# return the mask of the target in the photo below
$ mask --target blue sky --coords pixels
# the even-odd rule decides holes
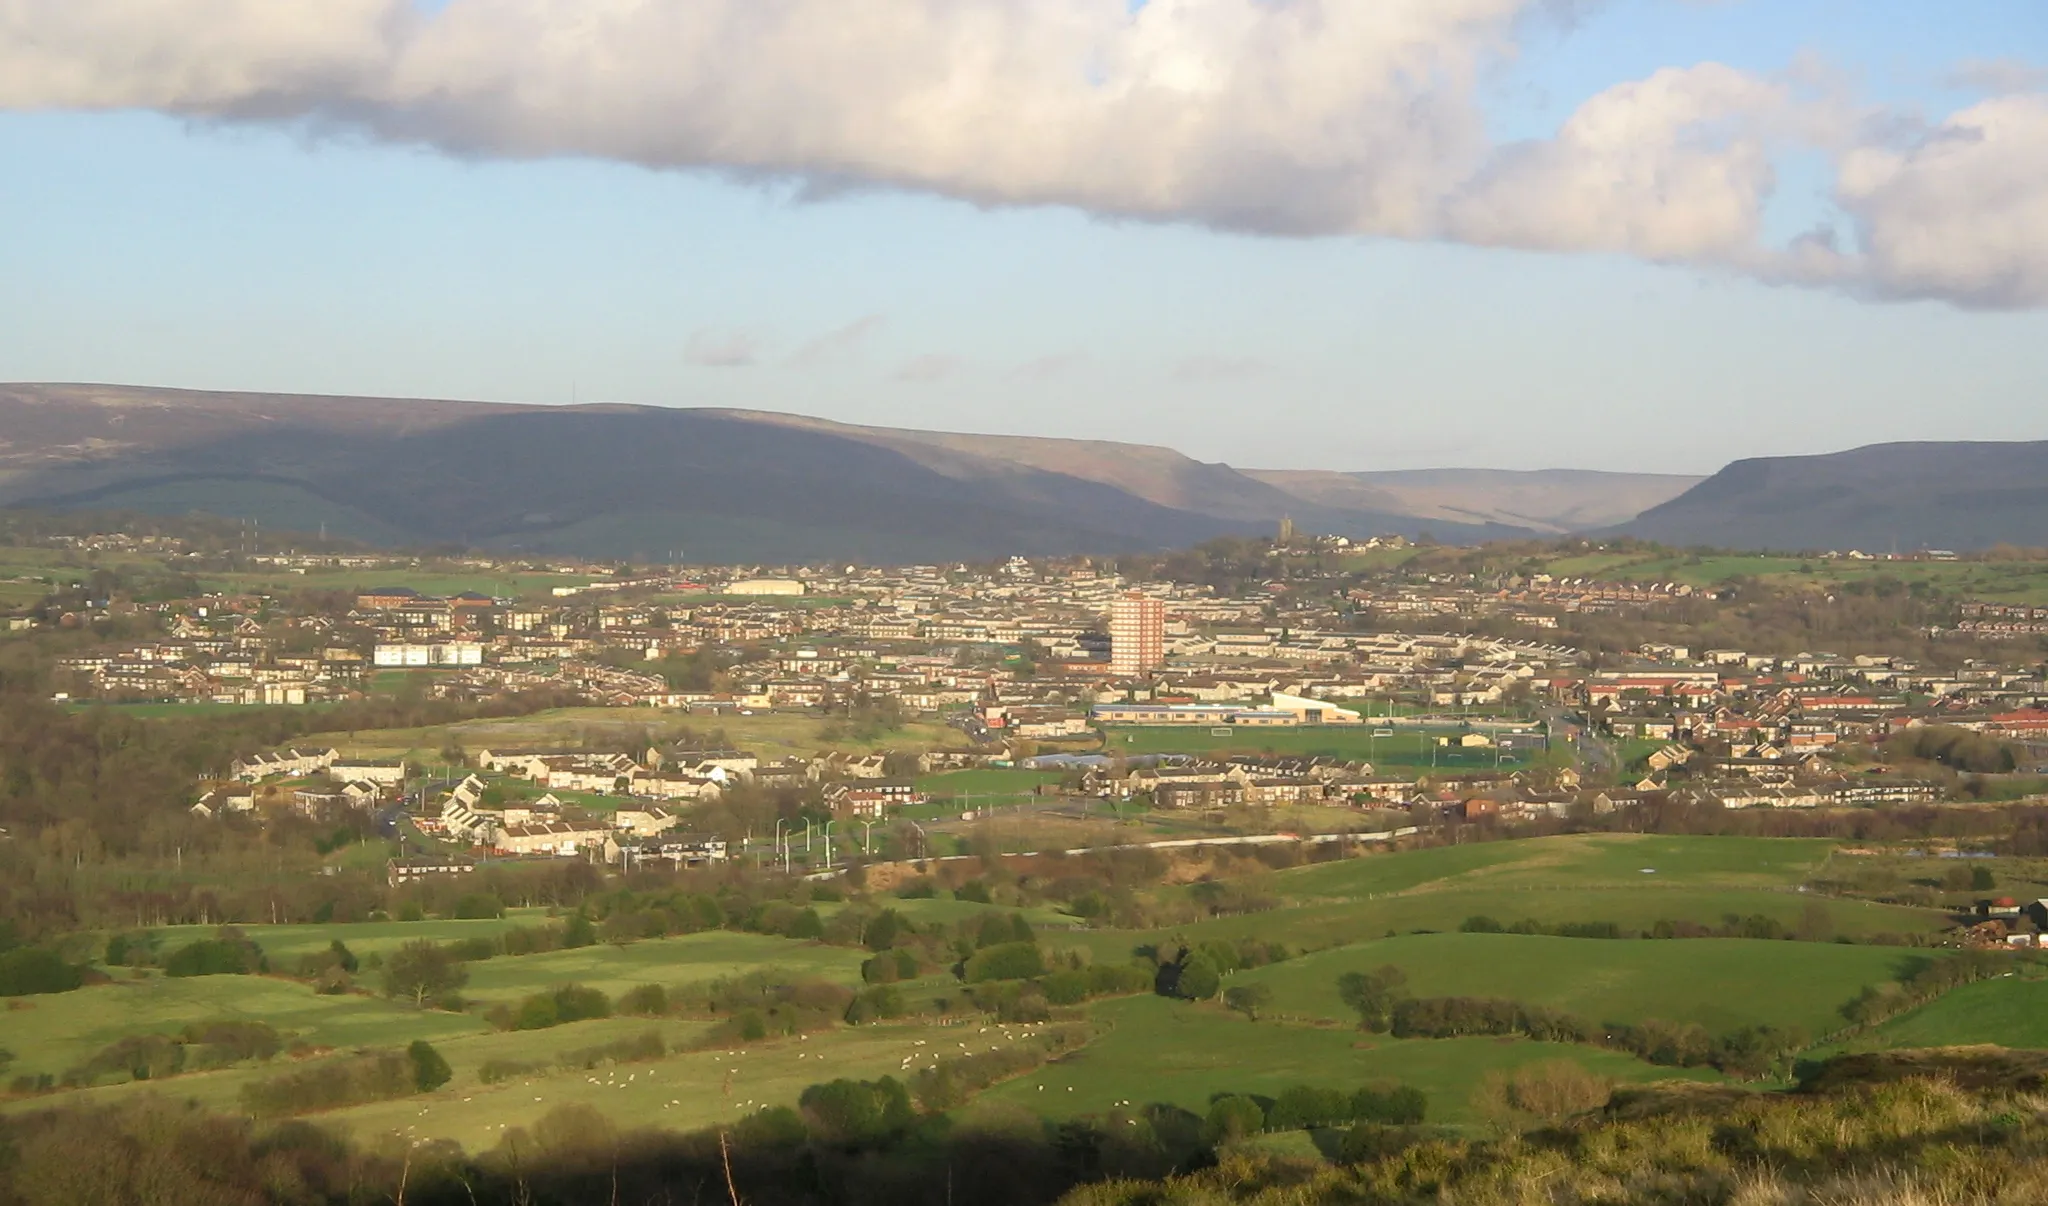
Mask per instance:
[[[1361,469],[1459,465],[1709,471],[1740,455],[1825,451],[1888,439],[2048,439],[2048,315],[2026,298],[1987,305],[1971,285],[1793,283],[1720,247],[1675,257],[1466,233],[1410,237],[1354,230],[1254,234],[1191,201],[1186,212],[1119,214],[1119,205],[1004,205],[980,183],[901,188],[870,180],[809,200],[796,183],[749,184],[716,167],[637,167],[606,154],[469,154],[451,134],[398,143],[349,126],[315,104],[281,125],[230,119],[187,99],[82,104],[28,97],[0,105],[0,379],[110,381],[209,388],[777,409],[863,423],[1144,441],[1243,466]],[[1511,62],[1488,61],[1472,96],[1495,143],[1551,139],[1577,107],[1620,83],[1712,61],[1764,79],[1817,78],[1886,120],[1934,123],[1985,98],[1947,80],[1959,62],[1995,58],[2048,64],[2048,8],[2011,0],[1926,3],[1819,0],[1686,3],[1587,4],[1572,23],[1525,15]],[[1831,198],[1838,148],[1779,147],[1762,240],[1775,247],[1819,223],[1855,230]]]

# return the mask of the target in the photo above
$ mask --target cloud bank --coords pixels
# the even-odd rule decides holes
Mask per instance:
[[[1677,66],[1593,96],[1548,140],[1495,146],[1477,96],[1483,72],[1514,54],[1518,23],[1555,8],[1554,0],[1151,0],[1133,12],[1127,0],[459,0],[430,15],[410,0],[0,0],[0,108],[145,109],[210,120],[299,122],[480,157],[582,156],[796,183],[820,193],[848,187],[900,187],[991,205],[1067,205],[1098,214],[1289,236],[1358,235],[1629,255],[1892,297],[1934,297],[1974,306],[2048,305],[2048,98],[2026,90],[2028,73],[2002,63],[1998,95],[1932,123],[1860,110],[1823,88],[1712,64]],[[1777,247],[1763,235],[1778,154],[1799,147],[1835,162],[1841,229]]]

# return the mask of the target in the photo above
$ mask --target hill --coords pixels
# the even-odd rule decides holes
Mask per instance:
[[[1828,549],[1882,552],[1926,549],[1979,550],[2003,543],[2025,546],[2048,545],[2048,442],[1954,442],[1879,444],[1830,455],[1746,459],[1735,462],[1679,496],[1617,526],[1616,531],[1669,544],[1783,550]]]
[[[1704,480],[1696,476],[1567,470],[1514,471],[1481,469],[1428,469],[1400,471],[1358,472],[1248,470],[1248,476],[1327,508],[1364,507],[1450,524],[1492,523],[1558,535],[1621,524],[1650,508],[1665,503]]]
[[[433,400],[218,393],[117,386],[0,385],[0,505],[176,514],[198,511],[388,544],[452,543],[527,552],[706,561],[858,560],[908,562],[1029,554],[1106,553],[1183,546],[1220,535],[1263,533],[1289,513],[1306,529],[1358,536],[1429,530],[1452,542],[1529,534],[1527,529],[1491,522],[1447,523],[1349,502],[1318,503],[1223,465],[1198,462],[1168,449],[1109,442],[898,431],[757,412],[606,405],[547,407]]]

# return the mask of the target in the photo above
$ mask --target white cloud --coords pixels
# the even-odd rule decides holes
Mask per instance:
[[[1943,82],[1950,88],[2000,95],[2048,89],[2048,66],[2037,65],[2017,58],[2005,57],[1989,59],[1968,59],[1958,62],[1944,78]]]
[[[894,380],[913,383],[931,383],[946,379],[956,374],[963,365],[958,358],[944,355],[928,354],[918,356],[908,361],[894,373]]]
[[[746,367],[755,364],[758,358],[758,347],[755,338],[742,332],[717,332],[701,331],[693,334],[686,345],[685,358],[692,365],[721,368]]]
[[[1272,365],[1256,358],[1240,356],[1198,355],[1185,358],[1174,365],[1170,377],[1174,382],[1182,384],[1217,384],[1237,382],[1263,376],[1273,371]]]
[[[2043,277],[2032,248],[2048,242],[2041,176],[1997,159],[2033,145],[2023,94],[1949,118],[1926,144],[1902,148],[1870,135],[1852,147],[1855,113],[1814,91],[1810,63],[1772,79],[1713,64],[1677,67],[1596,94],[1551,139],[1493,147],[1476,97],[1482,72],[1513,55],[1519,23],[1534,14],[1567,21],[1586,6],[1564,0],[1150,0],[1134,12],[1126,0],[459,0],[428,16],[409,0],[0,0],[0,108],[151,109],[200,118],[297,121],[486,157],[586,156],[795,182],[816,193],[851,185],[914,188],[986,204],[1074,206],[1094,213],[1277,234],[1441,238],[1546,250],[1613,252],[1887,294],[1952,296],[1968,304],[2040,305]],[[1767,247],[1761,234],[1781,152],[1793,144],[1846,156],[1840,194],[1866,246]],[[2025,63],[1962,64],[1958,71],[2001,93],[2040,85]],[[856,348],[873,328],[855,326],[798,349],[790,363],[815,364]],[[1986,282],[1986,260],[2016,247],[2021,261],[2004,282]],[[1973,131],[1995,139],[1974,157],[1946,144]],[[1910,220],[1958,231],[1939,240],[1913,235]]]
[[[802,345],[789,358],[788,362],[792,367],[813,368],[834,363],[855,355],[867,341],[885,325],[883,316],[870,314],[821,334]]]
[[[2024,95],[1991,99],[1955,114],[1906,148],[1862,147],[1844,157],[1838,190],[1840,202],[1859,224],[1871,287],[1899,296],[1944,298],[1982,307],[2048,306],[2048,95]]]

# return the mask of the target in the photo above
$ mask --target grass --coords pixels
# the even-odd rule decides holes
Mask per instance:
[[[828,742],[820,735],[833,720],[788,713],[700,716],[650,708],[608,708],[586,707],[551,710],[524,717],[477,720],[414,728],[316,734],[300,739],[298,745],[331,744],[349,756],[434,756],[453,739],[466,749],[569,750],[626,739],[673,740],[687,728],[698,734],[721,730],[729,743],[772,759],[792,754],[812,755],[825,748],[855,751],[963,748],[967,739],[956,730],[937,723],[917,722],[867,742],[844,736]]]
[[[865,1079],[904,1074],[920,1059],[967,1042],[982,1049],[1028,1033],[1024,1026],[1001,1027],[977,1022],[953,1027],[909,1023],[850,1028],[742,1048],[683,1052],[649,1064],[584,1071],[564,1071],[485,1087],[461,1071],[447,1089],[430,1096],[355,1108],[324,1116],[323,1121],[361,1135],[396,1134],[412,1138],[450,1138],[475,1151],[495,1144],[508,1128],[529,1127],[549,1110],[565,1105],[590,1105],[622,1126],[656,1126],[684,1131],[736,1118],[768,1106],[792,1106],[807,1086],[839,1077]],[[592,1023],[541,1033],[564,1038]],[[632,1024],[614,1023],[624,1035],[635,1032]]]
[[[1388,853],[1282,872],[1274,877],[1275,890],[1296,898],[1373,896],[1403,891],[1484,885],[1494,888],[1552,888],[1576,890],[1637,886],[1794,887],[1820,868],[1836,846],[1830,840],[1606,834],[1582,834]]]
[[[389,953],[407,942],[425,939],[441,944],[481,936],[493,936],[517,925],[539,925],[548,921],[544,909],[510,910],[503,919],[471,920],[439,920],[314,924],[240,927],[245,936],[256,942],[277,969],[285,970],[301,956],[326,950],[338,938],[360,959],[376,953]],[[187,943],[215,936],[216,926],[176,926],[155,930],[160,940],[159,950],[168,953]]]
[[[1059,772],[995,769],[981,769],[944,772],[918,777],[916,785],[919,790],[935,798],[959,799],[971,796],[1031,796],[1040,785],[1059,783],[1063,777]]]
[[[1867,986],[1897,979],[1915,956],[1894,948],[1756,940],[1603,940],[1521,935],[1446,933],[1402,936],[1317,953],[1233,976],[1230,983],[1264,983],[1274,991],[1274,1013],[1342,1022],[1352,1017],[1335,991],[1340,974],[1392,964],[1406,972],[1414,995],[1508,998],[1558,1009],[1594,1022],[1693,1021],[1718,1034],[1747,1025],[1799,1026],[1812,1036],[1839,1028],[1838,1007]]]
[[[1926,1005],[1891,1020],[1854,1040],[1854,1047],[1924,1047],[1990,1044],[2018,1048],[2048,1048],[2048,980],[2021,978],[2017,975],[1965,985]]]
[[[1240,753],[1245,754],[1320,755],[1373,762],[1377,766],[1426,767],[1434,765],[1442,769],[1472,771],[1496,769],[1496,750],[1491,747],[1466,748],[1434,746],[1434,737],[1460,735],[1462,728],[1399,730],[1394,737],[1376,738],[1371,724],[1354,727],[1331,726],[1235,730],[1224,736],[1214,736],[1207,726],[1121,726],[1106,730],[1106,748],[1129,754],[1185,753],[1190,754]],[[1503,770],[1518,767],[1528,762],[1528,751],[1501,752],[1498,764]]]
[[[574,981],[616,996],[640,984],[657,983],[671,986],[771,968],[853,984],[859,982],[859,967],[868,952],[753,934],[713,931],[681,937],[645,940],[623,945],[606,944],[518,957],[503,957],[469,965],[470,979],[463,995],[482,1002],[513,1001],[520,997]]]
[[[2037,560],[1997,561],[1861,561],[1769,555],[1719,555],[1603,553],[1553,559],[1545,569],[1557,577],[1584,577],[1613,582],[1669,581],[1700,587],[1717,586],[1739,577],[1755,577],[1773,585],[1833,588],[1885,578],[1911,584],[1924,584],[1956,597],[2018,603],[2048,604],[2048,562]]]
[[[1563,1057],[1599,1074],[1630,1082],[1679,1077],[1708,1080],[1712,1074],[1658,1068],[1614,1052],[1509,1039],[1403,1040],[1365,1036],[1354,1030],[1245,1021],[1214,1006],[1194,1005],[1151,996],[1117,999],[1094,1007],[1093,1015],[1111,1029],[1102,1038],[1033,1074],[993,1089],[983,1100],[1013,1104],[1056,1119],[1109,1111],[1122,1102],[1168,1104],[1203,1113],[1214,1095],[1230,1092],[1272,1094],[1296,1084],[1345,1089],[1387,1080],[1414,1085],[1430,1096],[1430,1120],[1467,1125],[1477,1121],[1470,1107],[1471,1095],[1487,1072]]]
[[[332,1048],[402,1045],[416,1038],[435,1040],[482,1031],[482,1020],[462,1015],[419,1011],[378,998],[358,995],[322,996],[302,984],[273,977],[219,976],[173,979],[151,974],[142,979],[122,979],[64,994],[21,999],[30,1005],[0,1012],[0,1044],[18,1056],[9,1074],[60,1074],[121,1037],[134,1034],[174,1032],[191,1023],[221,1020],[262,1021],[289,1037]]]

